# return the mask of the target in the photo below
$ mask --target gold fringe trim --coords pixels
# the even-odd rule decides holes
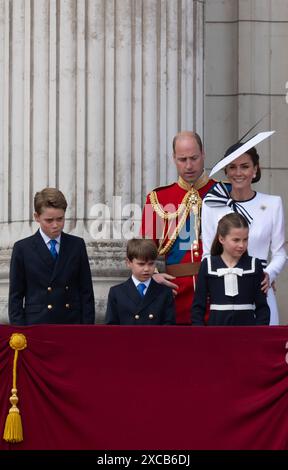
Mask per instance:
[[[167,229],[166,235],[164,237],[165,225],[164,223],[162,238],[159,240],[158,255],[165,255],[171,248],[185,223],[189,213],[192,209],[195,220],[195,232],[196,238],[194,247],[198,242],[200,230],[200,219],[202,200],[198,192],[194,187],[190,187],[189,191],[187,191],[178,208],[175,212],[169,212],[164,210],[158,199],[156,191],[152,191],[149,196],[151,204],[154,210],[160,218],[164,219],[165,223],[171,222]],[[179,221],[170,235],[170,232],[172,222],[179,217]]]
[[[13,372],[13,383],[11,392],[12,394],[9,400],[12,406],[6,419],[3,437],[4,440],[10,443],[17,443],[23,441],[23,431],[21,417],[19,409],[17,406],[18,402],[17,390],[16,386],[17,380],[17,363],[19,351],[25,349],[27,346],[27,342],[26,338],[23,334],[19,333],[13,333],[10,339],[9,344],[12,349],[14,349]]]

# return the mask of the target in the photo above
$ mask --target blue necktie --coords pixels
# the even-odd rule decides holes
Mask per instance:
[[[143,283],[139,283],[137,286],[137,289],[141,297],[144,297],[144,291],[146,287],[147,286]]]
[[[52,256],[55,261],[58,255],[56,248],[57,241],[55,239],[51,239],[49,243],[50,243],[50,249],[49,249]]]

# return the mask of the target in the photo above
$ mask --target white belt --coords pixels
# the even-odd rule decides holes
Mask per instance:
[[[211,304],[210,307],[211,310],[221,310],[225,311],[226,310],[255,310],[255,304],[222,304],[224,305],[218,304]]]

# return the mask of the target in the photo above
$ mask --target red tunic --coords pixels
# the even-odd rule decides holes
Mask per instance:
[[[166,214],[175,214],[191,187],[179,177],[178,182],[164,187],[157,188],[151,198],[151,193],[148,194],[142,216],[142,236],[153,239],[157,243],[159,254],[164,246],[169,249],[165,254],[165,261],[166,265],[172,265],[201,262],[202,252],[202,243],[200,238],[198,241],[198,247],[194,250],[190,248],[193,242],[197,237],[194,225],[194,217],[191,211],[184,215],[185,219],[179,236],[177,229],[181,229],[181,216],[183,212],[179,211],[179,217],[172,217],[165,221],[160,207],[164,209]],[[175,299],[176,307],[176,324],[191,324],[191,310],[194,294],[195,280],[196,276],[188,275],[189,276],[177,277],[173,282],[178,285],[178,292]],[[196,183],[194,188],[198,191],[196,194],[202,200],[210,189],[215,184],[215,180],[209,180],[207,176],[202,176]],[[150,202],[155,200],[155,192],[157,199],[157,204]],[[155,212],[155,208],[160,210],[160,214]],[[164,239],[163,243],[160,241]]]

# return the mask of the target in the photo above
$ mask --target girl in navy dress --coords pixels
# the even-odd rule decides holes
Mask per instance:
[[[206,302],[210,302],[210,314],[207,324],[212,326],[221,325],[269,325],[270,311],[267,301],[266,296],[261,289],[261,282],[264,276],[262,265],[259,259],[249,256],[247,252],[249,230],[247,221],[240,213],[229,213],[219,220],[216,234],[211,249],[211,254],[202,260],[198,276],[194,301],[192,307],[192,325],[205,325]]]

